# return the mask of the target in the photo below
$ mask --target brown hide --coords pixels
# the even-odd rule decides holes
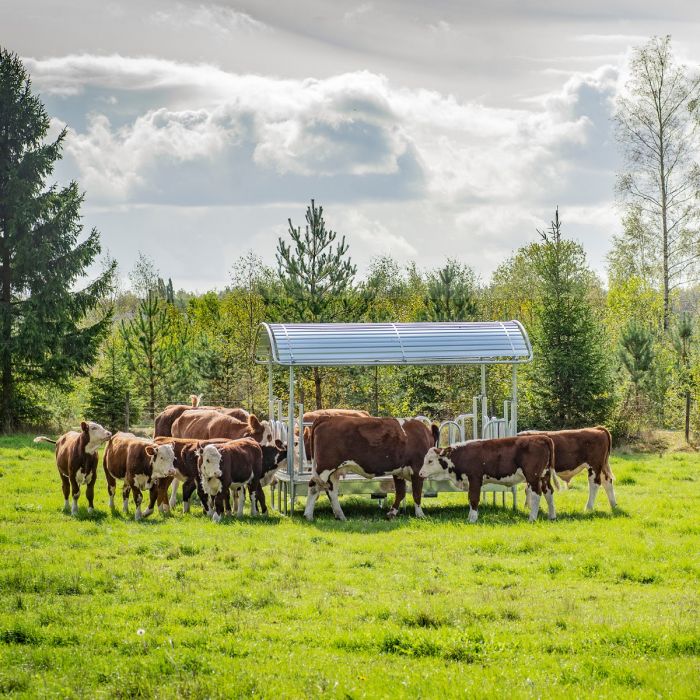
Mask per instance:
[[[213,410],[199,409],[185,411],[172,425],[172,437],[196,439],[228,438],[229,440],[252,436],[253,432],[249,424]]]
[[[105,471],[115,479],[125,480],[132,485],[134,476],[142,474],[150,477],[152,473],[152,456],[157,445],[152,441],[137,437],[131,433],[117,432],[107,444],[104,455],[103,463]]]
[[[251,492],[255,492],[258,488],[262,472],[262,447],[251,437],[227,442],[216,447],[221,454],[220,468],[221,472],[221,489],[215,498],[215,510],[220,516],[224,511],[224,505],[228,497],[229,490],[233,484],[247,483],[250,487]]]
[[[317,474],[338,468],[345,461],[355,462],[368,474],[379,476],[389,473],[396,469],[409,466],[417,474],[429,448],[435,444],[433,433],[422,421],[408,420],[402,424],[394,418],[379,418],[364,416],[319,416],[311,429],[310,448],[314,454],[315,470]]]
[[[154,437],[163,437],[172,436],[172,424],[186,411],[198,410],[209,411],[216,411],[223,414],[237,419],[243,422],[248,422],[250,413],[241,408],[229,408],[218,406],[196,406],[180,404],[168,405],[156,418],[154,428]]]

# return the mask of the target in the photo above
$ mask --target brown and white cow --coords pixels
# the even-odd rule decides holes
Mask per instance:
[[[204,501],[204,496],[199,479],[197,465],[197,450],[209,444],[221,444],[228,441],[224,439],[202,440],[165,437],[161,436],[153,439],[158,444],[169,444],[173,446],[175,455],[173,476],[161,479],[151,489],[149,506],[144,515],[151,514],[157,501],[162,512],[176,507],[178,486],[182,483],[183,489],[183,512],[189,512],[191,496],[196,489],[203,505]],[[168,498],[168,489],[172,483],[172,494]]]
[[[325,416],[359,416],[370,417],[369,412],[362,410],[335,408],[329,408],[325,409],[319,409],[305,412],[303,416],[303,422],[305,426],[303,431],[304,447],[306,457],[309,461],[313,458],[310,436],[313,425],[318,418]],[[295,434],[298,438],[298,427],[295,427]]]
[[[243,438],[216,445],[208,445],[198,450],[198,467],[201,484],[206,497],[205,503],[214,521],[219,523],[231,496],[238,497],[237,515],[242,517],[245,498],[245,487],[250,485],[253,492],[257,491],[262,473],[262,449],[259,443],[251,438]],[[251,515],[257,515],[255,499],[251,497]]]
[[[234,439],[250,437],[262,444],[273,444],[272,431],[268,421],[259,421],[255,415],[250,415],[247,423],[213,410],[196,409],[183,412],[179,418],[172,424],[172,436],[180,438],[201,439],[223,438]]]
[[[525,482],[532,492],[529,521],[535,521],[539,512],[540,497],[543,491],[548,504],[548,515],[551,520],[556,518],[551,481],[551,473],[554,468],[555,450],[553,441],[546,435],[529,435],[483,440],[472,440],[442,448],[433,447],[427,453],[419,475],[423,478],[446,476],[462,490],[469,490],[469,523],[477,522],[481,490],[483,483],[500,484],[510,486]]]
[[[83,421],[80,426],[80,431],[70,431],[62,435],[55,441],[45,436],[38,436],[33,439],[35,443],[46,442],[56,445],[55,451],[57,467],[61,478],[64,498],[64,509],[69,510],[69,496],[72,492],[73,501],[71,511],[72,515],[76,515],[78,511],[78,501],[81,485],[86,484],[86,497],[88,501],[88,513],[92,513],[94,509],[94,490],[98,460],[98,449],[113,435],[99,424],[91,421]]]
[[[390,518],[395,517],[406,492],[406,479],[411,479],[416,517],[423,517],[421,506],[423,479],[419,474],[426,453],[438,440],[438,428],[434,425],[430,428],[422,421],[413,419],[404,421],[392,418],[378,418],[366,416],[323,416],[316,419],[311,432],[311,449],[314,455],[311,480],[304,514],[307,519],[312,520],[316,501],[321,491],[327,491],[336,518],[346,520],[339,502],[339,480],[343,474],[354,473],[367,478],[388,475],[393,476],[396,494],[393,505],[386,515]]]
[[[589,511],[593,509],[598,491],[602,483],[612,509],[617,506],[613,483],[614,478],[608,461],[613,441],[609,432],[605,427],[599,426],[592,428],[576,429],[556,431],[523,431],[521,435],[545,434],[553,440],[555,447],[555,475],[568,485],[572,478],[585,469],[588,469],[589,495],[585,510]]]
[[[116,491],[116,479],[123,480],[123,511],[128,514],[128,505],[129,493],[132,492],[136,508],[135,519],[140,520],[144,515],[141,510],[142,498],[142,490],[151,489],[159,480],[174,476],[174,450],[172,445],[168,444],[159,445],[152,441],[137,437],[131,433],[118,432],[110,439],[104,452],[103,464],[108,486],[110,508],[114,509],[114,495]]]
[[[190,395],[191,404],[177,404],[169,405],[155,418],[154,425],[154,437],[167,437],[172,436],[172,425],[185,411],[194,410],[201,410],[216,411],[247,423],[250,415],[249,412],[242,408],[231,408],[220,406],[207,406],[201,405],[201,401],[202,395],[194,395]]]

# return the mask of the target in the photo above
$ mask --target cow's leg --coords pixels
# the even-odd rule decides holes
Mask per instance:
[[[190,479],[183,483],[182,494],[183,512],[185,513],[189,512],[190,506],[190,500],[192,495],[197,487],[196,481],[194,479]]]
[[[128,511],[129,497],[131,492],[131,488],[125,479],[122,492],[123,498],[123,513],[128,515]]]
[[[398,514],[398,510],[406,495],[406,481],[401,477],[393,476],[393,478],[395,489],[395,496],[393,504],[386,515],[387,519],[393,519]]]
[[[70,482],[71,490],[72,494],[72,498],[71,515],[77,515],[78,511],[78,501],[80,493],[80,487],[77,482],[74,475],[71,474],[69,478]]]
[[[228,489],[224,495],[224,513],[227,517],[232,515],[231,497],[233,491],[233,500],[234,508],[237,508],[237,493],[232,489]]]
[[[168,477],[159,480],[157,486],[157,500],[159,509],[162,513],[166,513],[170,510],[168,494],[168,489],[174,478]]]
[[[259,481],[255,489],[255,498],[257,502],[260,512],[265,516],[268,512],[265,494],[263,486],[262,486]],[[251,491],[251,499],[253,498],[253,494]]]
[[[214,502],[212,498],[211,501],[209,495],[205,493],[200,479],[196,478],[196,484],[197,492],[204,510],[204,514],[208,516],[212,516],[214,512]]]
[[[142,516],[147,517],[153,513],[155,505],[158,499],[158,486],[154,484],[151,487],[149,491],[149,503],[147,508],[144,512]]]
[[[140,520],[144,515],[141,510],[141,508],[143,497],[140,489],[135,486],[132,486],[132,490],[133,498],[135,505],[136,509],[135,514],[135,519]]]
[[[336,518],[344,522],[346,519],[339,502],[339,477],[332,477],[329,481],[329,488],[328,495],[331,502],[332,509]],[[405,483],[404,485],[404,493],[405,491]]]
[[[613,477],[609,467],[606,469],[604,468],[601,473],[601,480],[611,507],[613,509],[617,507],[617,503],[614,491],[613,481]]]
[[[529,521],[532,522],[536,521],[538,517],[541,497],[542,489],[541,480],[536,483],[530,484],[530,508]]]
[[[314,517],[314,512],[315,504],[320,494],[321,489],[317,484],[311,485],[311,481],[310,483],[307,495],[306,504],[304,512],[304,516],[307,520],[312,521]]]
[[[217,495],[213,499],[214,503],[213,508],[213,512],[211,515],[213,522],[217,523],[221,522],[222,517],[224,512],[224,495],[221,489]]]
[[[86,498],[88,502],[88,513],[94,513],[94,491],[96,479],[96,471],[94,470],[88,474],[88,478],[89,480],[86,486]]]
[[[62,490],[64,497],[64,510],[67,511],[70,509],[69,497],[70,495],[70,482],[68,478],[61,473],[60,474],[62,485]]]
[[[176,507],[177,501],[177,493],[180,482],[177,478],[174,478],[172,482],[172,492],[169,500],[169,504],[171,509]],[[183,502],[184,500],[184,486],[183,488]]]
[[[246,487],[242,486],[238,489],[236,489],[236,494],[238,499],[237,506],[237,517],[239,518],[243,517],[244,512],[244,506],[246,498],[245,497],[245,488]]]
[[[474,476],[469,478],[468,487],[469,505],[470,507],[468,519],[470,523],[476,523],[478,518],[478,510],[480,499],[482,484],[482,478]]]
[[[108,471],[107,467],[103,464],[107,484],[109,499],[109,505],[110,509],[114,510],[114,496],[116,492],[116,481],[109,471]]]
[[[554,501],[554,494],[549,471],[543,479],[543,491],[548,507],[548,520],[556,520],[556,513]]]
[[[412,492],[414,503],[415,516],[419,518],[424,518],[425,516],[422,510],[421,504],[422,500],[422,492],[424,479],[419,476],[415,473],[413,473],[411,478]]]
[[[253,486],[252,483],[248,485],[248,488],[251,505],[251,516],[257,516],[258,514],[255,495],[256,490],[259,486],[259,481],[256,487]],[[245,493],[245,487],[246,486],[242,487],[242,492]]]
[[[589,465],[588,469],[589,495],[585,510],[589,511],[593,510],[596,498],[600,485],[601,480],[600,477],[600,473],[595,473],[593,469]]]
[[[530,506],[530,504],[531,490],[529,484],[525,483],[525,506],[527,510]]]

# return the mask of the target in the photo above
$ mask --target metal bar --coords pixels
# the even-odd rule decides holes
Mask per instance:
[[[518,405],[517,382],[517,365],[513,364],[512,369],[512,383],[511,416],[511,435],[517,435],[518,429],[517,423],[518,415]]]
[[[472,438],[477,440],[479,436],[478,425],[478,397],[474,395],[473,400],[472,408],[473,420],[473,433]]]
[[[275,419],[274,412],[273,379],[272,364],[272,358],[270,357],[268,364],[268,418],[272,423]],[[274,438],[278,437],[275,434]]]
[[[294,433],[295,394],[294,393],[294,366],[289,366],[289,390],[288,421],[288,430],[287,439],[288,447],[287,470],[292,480],[294,472],[294,451],[293,447]]]

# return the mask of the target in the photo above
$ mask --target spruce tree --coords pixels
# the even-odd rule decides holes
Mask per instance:
[[[679,367],[679,387],[684,399],[684,411],[685,415],[684,428],[685,441],[689,443],[690,432],[691,395],[693,386],[693,381],[691,373],[691,355],[694,343],[694,324],[691,315],[686,312],[678,318],[672,332],[672,340]]]
[[[80,289],[76,288],[100,252],[99,233],[94,229],[84,237],[80,214],[83,197],[74,181],[63,188],[46,183],[62,153],[65,128],[54,141],[46,141],[51,120],[39,98],[32,94],[30,79],[20,59],[0,47],[0,429],[9,430],[18,423],[38,417],[39,408],[31,401],[32,387],[46,384],[66,391],[75,376],[83,375],[94,360],[101,342],[110,326],[109,314],[87,321],[109,289],[114,275],[114,264],[110,265],[101,275]]]
[[[284,298],[276,300],[280,314],[289,321],[304,322],[334,322],[348,317],[347,295],[352,289],[356,269],[348,255],[348,246],[344,236],[336,243],[337,233],[326,228],[322,206],[317,207],[313,199],[307,209],[305,230],[294,226],[289,218],[289,234],[293,242],[289,246],[283,239],[279,238],[276,256],[279,276],[284,292]],[[321,374],[318,368],[313,368],[315,389],[316,409],[322,408]]]
[[[539,282],[539,296],[533,332],[535,351],[531,374],[530,413],[534,426],[543,429],[556,429],[581,427],[602,422],[607,418],[611,406],[610,377],[602,325],[596,315],[589,299],[592,276],[587,267],[584,251],[580,245],[561,236],[561,223],[558,210],[548,232],[539,231],[543,242],[531,246],[529,251]]]
[[[634,433],[639,433],[644,418],[648,413],[645,396],[650,386],[654,364],[654,341],[652,333],[644,326],[632,320],[623,328],[620,339],[619,357],[623,367],[629,377],[631,389],[627,391],[622,407],[624,411],[626,421],[635,426]]]

